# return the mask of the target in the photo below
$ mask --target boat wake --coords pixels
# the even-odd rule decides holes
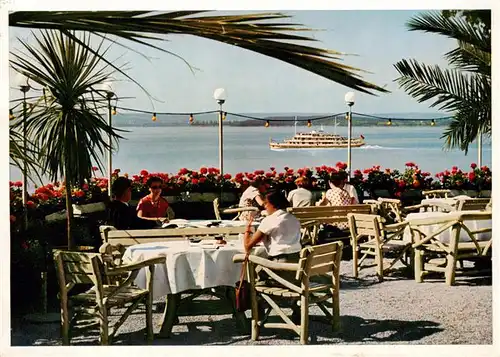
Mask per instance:
[[[390,150],[400,150],[401,148],[392,147],[388,147],[377,145],[365,145],[359,148],[360,149],[367,149],[374,150],[372,149]]]

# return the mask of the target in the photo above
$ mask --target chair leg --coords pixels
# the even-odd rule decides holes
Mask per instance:
[[[384,271],[383,266],[383,255],[380,247],[376,247],[375,250],[375,254],[376,252],[375,258],[377,262],[377,273],[379,280],[379,281],[383,281],[383,275]]]
[[[414,258],[413,262],[414,266],[414,278],[417,283],[422,283],[423,281],[423,251],[419,249],[414,249]]]
[[[248,278],[250,282],[250,290],[251,310],[252,314],[251,329],[251,338],[254,342],[258,339],[260,331],[259,322],[259,311],[257,298],[257,294],[255,288],[255,269],[253,265],[249,262],[247,269],[248,274]]]
[[[108,345],[109,343],[109,330],[108,321],[107,308],[103,307],[99,309],[98,314],[99,312],[100,332],[100,341],[101,345]]]
[[[336,332],[340,331],[341,327],[340,320],[340,306],[339,295],[339,291],[338,287],[334,293],[333,292],[332,299],[332,329],[335,333]]]
[[[61,329],[62,341],[63,345],[70,345],[69,326],[70,325],[68,308],[67,305],[61,308]]]
[[[153,314],[152,309],[153,303],[152,294],[150,291],[145,298],[146,308],[146,325],[147,339],[148,343],[152,343],[154,336],[153,327],[152,316]]]
[[[353,274],[354,278],[358,278],[358,251],[357,244],[353,243],[352,248],[353,258],[352,256],[353,262]]]
[[[446,284],[450,286],[454,284],[455,279],[456,265],[456,258],[454,255],[450,254],[447,257],[447,264],[445,273],[446,277]]]
[[[308,316],[309,309],[308,292],[305,292],[307,293],[301,295],[301,307],[300,305],[301,313],[300,338],[300,342],[303,346],[304,345],[308,343],[308,336],[309,314]]]

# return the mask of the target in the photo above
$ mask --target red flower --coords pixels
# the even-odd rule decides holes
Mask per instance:
[[[14,182],[10,181],[9,182],[9,187],[10,187],[14,186]]]
[[[477,164],[473,163],[472,162],[470,166],[473,170],[474,169],[477,167]]]
[[[147,176],[149,174],[147,170],[141,170],[140,173],[141,176]]]
[[[473,182],[475,180],[476,176],[474,172],[471,172],[468,174],[468,178],[470,182]]]
[[[413,186],[414,188],[418,188],[420,186],[420,182],[418,180],[413,182]]]
[[[178,174],[180,175],[184,175],[188,173],[190,171],[186,168],[181,168],[183,169],[180,169]]]
[[[200,167],[200,173],[204,175],[208,173],[208,169],[206,167],[202,167],[201,169]]]
[[[458,171],[458,167],[457,166],[453,166],[452,169],[452,173],[456,173]]]
[[[197,185],[199,182],[199,180],[195,178],[194,177],[191,181],[191,182],[193,185]]]
[[[412,162],[409,162],[405,163],[405,166],[410,167],[415,167],[416,165],[416,164]]]
[[[22,187],[23,185],[24,184],[20,181],[16,181],[14,184],[15,187]]]
[[[206,178],[204,177],[200,177],[199,179],[199,183],[202,184],[206,181]]]
[[[30,208],[35,208],[35,206],[36,206],[34,202],[30,200],[31,201],[27,201],[26,204],[27,208],[32,209]]]
[[[272,171],[275,171],[275,167],[270,167],[271,172]]]
[[[88,190],[89,188],[88,184],[83,184],[82,187],[83,190]]]
[[[41,199],[39,200],[46,201],[50,198],[49,197],[47,194],[41,193],[37,196]]]
[[[224,179],[229,180],[230,180],[232,176],[230,176],[232,175],[227,173],[223,175]]]
[[[85,193],[82,191],[80,190],[75,192],[75,196],[80,198],[85,196]]]

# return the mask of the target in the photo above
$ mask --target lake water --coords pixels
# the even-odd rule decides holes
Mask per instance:
[[[113,168],[120,168],[122,173],[136,174],[143,169],[153,172],[162,172],[175,173],[181,168],[198,169],[203,166],[218,167],[218,127],[128,127],[129,132],[121,134],[127,139],[121,141],[118,152],[114,155]],[[408,160],[417,163],[421,169],[434,174],[455,165],[468,170],[470,163],[477,162],[477,144],[471,147],[467,156],[459,150],[447,151],[443,150],[444,141],[440,137],[445,127],[354,127],[353,136],[365,135],[366,146],[352,149],[352,169],[362,169],[377,165],[384,167],[402,169]],[[339,161],[347,161],[347,149],[310,149],[273,151],[267,146],[271,137],[275,140],[281,140],[294,135],[294,127],[228,127],[224,127],[224,172],[234,174],[241,171],[250,171],[275,167],[280,170],[285,166],[293,168],[333,165]],[[492,154],[490,140],[483,147],[483,165],[491,166]],[[11,169],[11,180],[19,180],[21,176],[18,170]],[[347,136],[347,128],[338,126],[337,134]],[[324,127],[325,131],[333,133],[335,127]]]

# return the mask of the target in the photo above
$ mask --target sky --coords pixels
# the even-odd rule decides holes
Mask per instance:
[[[119,105],[129,107],[155,111],[186,112],[218,109],[212,94],[216,88],[224,87],[228,97],[224,107],[227,111],[243,113],[319,113],[340,112],[345,110],[344,95],[350,89],[327,79],[280,61],[232,46],[205,39],[182,35],[168,36],[168,42],[159,43],[163,48],[179,55],[197,69],[194,74],[180,59],[154,49],[126,42],[140,54],[115,45],[111,49],[107,58],[126,65],[128,75],[140,82],[157,101],[151,102],[143,91],[131,81],[119,80],[114,83],[115,91],[120,97],[134,97],[120,101]],[[363,74],[363,78],[381,86],[386,86],[392,93],[373,96],[357,92],[354,110],[362,113],[439,112],[434,108],[429,108],[429,103],[419,103],[400,89],[394,81],[398,74],[393,65],[403,58],[414,58],[422,62],[448,67],[442,55],[456,46],[455,41],[435,34],[408,31],[404,23],[422,11],[387,10],[351,11],[342,10],[308,11],[283,11],[293,17],[290,21],[301,23],[310,28],[321,29],[310,34],[319,42],[310,42],[315,46],[331,49],[355,55],[344,56],[343,63],[371,72]],[[10,48],[20,48],[17,38],[29,38],[29,30],[10,28]],[[11,98],[19,96],[17,91],[11,90]]]

